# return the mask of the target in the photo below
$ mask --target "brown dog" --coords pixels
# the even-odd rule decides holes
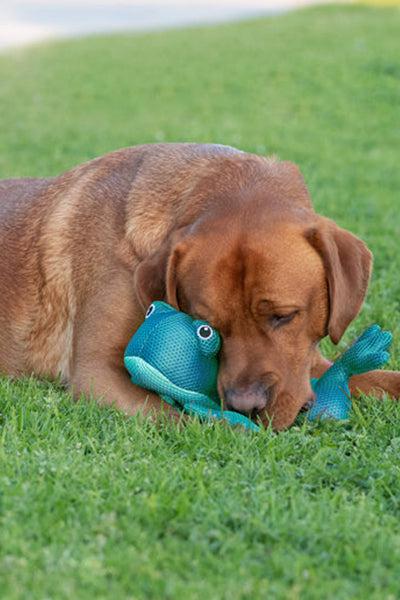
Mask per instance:
[[[319,375],[330,365],[318,354],[317,343],[328,333],[336,344],[361,308],[371,272],[371,254],[361,240],[314,212],[305,184],[295,165],[247,154],[222,145],[162,144],[124,149],[92,161],[53,179],[25,179],[0,181],[0,372],[14,376],[34,373],[39,376],[61,377],[77,394],[91,394],[105,403],[112,403],[129,414],[161,408],[160,398],[132,385],[123,366],[123,349],[143,317],[145,308],[152,300],[163,299],[199,318],[206,319],[221,332],[223,341],[218,389],[227,407],[271,420],[277,430],[290,425],[311,396],[310,375]],[[396,397],[400,395],[400,372],[375,372],[355,378],[351,387],[367,392],[383,390]]]

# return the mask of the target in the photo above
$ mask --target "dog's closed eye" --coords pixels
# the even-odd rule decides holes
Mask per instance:
[[[298,313],[300,311],[296,310],[288,314],[284,314],[274,313],[271,317],[270,315],[269,321],[271,325],[273,328],[277,328],[285,325],[291,322]]]

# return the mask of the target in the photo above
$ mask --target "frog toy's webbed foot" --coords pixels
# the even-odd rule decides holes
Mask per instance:
[[[382,331],[378,325],[373,325],[366,330],[354,343],[314,385],[314,391],[316,395],[316,399],[308,414],[309,421],[319,418],[326,418],[342,420],[348,418],[351,407],[351,402],[349,384],[349,378],[353,375],[360,374],[380,367],[388,361],[389,357],[388,350],[392,341],[392,336],[390,332]]]
[[[389,331],[384,331],[377,325],[373,325],[366,330],[354,343],[339,359],[335,364],[339,366],[345,371],[348,377],[370,371],[379,368],[387,362],[389,358],[388,350],[392,341],[392,335]]]

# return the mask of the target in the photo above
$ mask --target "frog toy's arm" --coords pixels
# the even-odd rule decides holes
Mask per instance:
[[[351,402],[349,386],[349,378],[353,375],[360,374],[380,367],[388,361],[389,357],[388,349],[392,341],[392,336],[390,332],[382,331],[378,325],[373,325],[366,330],[354,343],[332,366],[319,380],[314,380],[313,387],[316,395],[316,399],[308,414],[308,420],[331,418],[338,420],[347,419],[351,408]]]
[[[184,410],[184,412],[192,416],[196,416],[202,419],[209,420],[213,418],[219,420],[223,420],[234,426],[239,425],[249,430],[256,431],[260,431],[260,426],[255,423],[244,415],[240,413],[232,411],[224,410],[214,401],[210,399],[206,402],[193,399],[189,400],[178,401],[169,395],[160,395],[163,400],[179,410]]]

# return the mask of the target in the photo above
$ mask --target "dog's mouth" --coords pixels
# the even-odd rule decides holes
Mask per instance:
[[[275,430],[285,429],[295,422],[296,418],[299,413],[308,411],[315,401],[315,397],[311,390],[303,390],[303,403],[297,394],[285,390],[279,383],[278,377],[268,373],[268,377],[263,377],[261,380],[264,384],[252,384],[236,396],[235,389],[229,394],[229,389],[225,389],[220,379],[218,382],[218,387],[224,410],[231,410],[243,415],[250,419],[257,424],[262,423],[265,428],[271,425]]]
[[[257,423],[262,423],[265,428],[272,424],[273,429],[278,431],[289,427],[296,421],[296,417],[301,413],[307,412],[312,406],[315,401],[315,397],[314,394],[308,395],[306,400],[301,404],[295,400],[295,397],[288,393],[281,392],[281,394],[277,394],[273,402],[262,411],[256,411],[249,415],[251,419]]]

